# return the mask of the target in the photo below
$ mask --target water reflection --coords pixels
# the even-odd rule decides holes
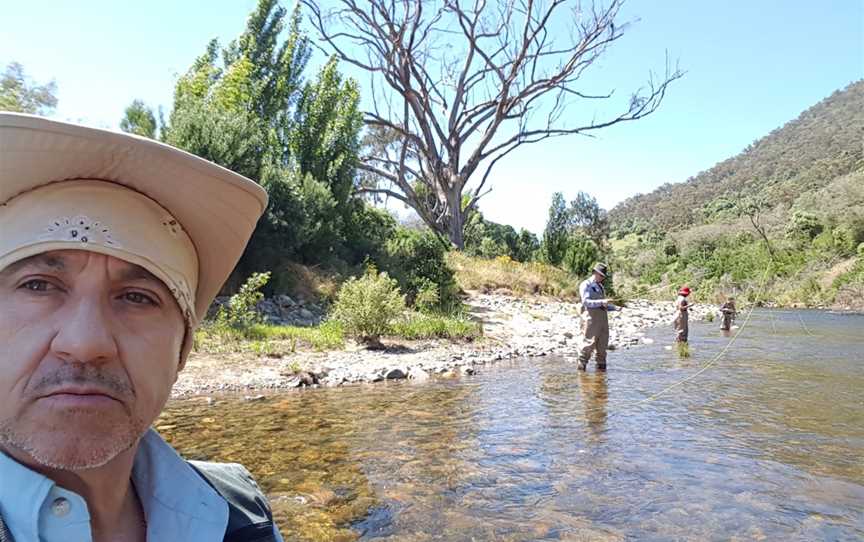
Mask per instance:
[[[656,398],[651,395],[693,375],[729,341],[713,324],[692,326],[692,357],[684,360],[663,348],[668,330],[656,331],[657,344],[613,355],[608,373],[580,373],[571,359],[552,358],[501,364],[469,379],[438,381],[423,385],[396,384],[291,393],[254,403],[225,396],[212,405],[202,400],[175,401],[156,425],[187,457],[242,462],[252,469],[273,501],[277,519],[288,540],[669,540],[735,539],[848,540],[864,538],[864,401],[864,355],[859,337],[864,318],[808,313],[802,317],[813,336],[805,333],[796,314],[758,312],[733,349],[706,372]]]
[[[580,396],[582,400],[584,417],[585,417],[587,426],[592,435],[599,437],[603,434],[606,425],[608,396],[607,376],[606,372],[589,373],[580,371],[579,376]]]

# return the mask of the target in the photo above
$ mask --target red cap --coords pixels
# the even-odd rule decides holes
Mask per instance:
[[[688,296],[691,292],[691,290],[686,286],[685,286],[681,288],[678,293],[683,296]]]

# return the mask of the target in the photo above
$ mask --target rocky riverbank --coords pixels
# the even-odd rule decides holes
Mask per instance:
[[[426,341],[389,343],[386,350],[369,350],[358,345],[350,345],[345,350],[325,352],[299,352],[280,358],[246,354],[208,355],[192,354],[174,389],[174,396],[187,396],[220,392],[248,392],[253,399],[268,390],[316,386],[333,386],[404,379],[422,381],[432,377],[452,377],[476,372],[483,365],[517,357],[537,357],[553,354],[576,356],[581,338],[580,304],[540,298],[526,299],[503,295],[476,293],[466,301],[471,315],[483,324],[484,338],[475,342]],[[673,304],[636,300],[629,302],[624,310],[610,314],[610,349],[630,348],[644,342],[644,330],[657,325],[670,326],[674,315]],[[704,319],[716,307],[696,304],[692,310],[691,319]]]

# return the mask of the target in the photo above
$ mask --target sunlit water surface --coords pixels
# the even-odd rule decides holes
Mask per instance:
[[[691,357],[683,359],[668,349],[671,329],[649,331],[656,343],[611,354],[608,374],[579,373],[572,359],[553,357],[508,362],[482,369],[478,376],[420,384],[402,383],[290,392],[251,402],[239,397],[219,397],[212,405],[201,399],[173,401],[156,426],[188,458],[241,462],[252,471],[270,497],[285,540],[864,540],[864,316],[801,311],[758,311],[726,355],[704,372],[654,398],[654,394],[695,374],[730,341],[711,323],[691,327]]]

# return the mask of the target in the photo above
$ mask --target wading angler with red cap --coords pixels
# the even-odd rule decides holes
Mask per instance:
[[[0,115],[0,398],[0,541],[47,542],[124,540],[133,541],[281,541],[266,500],[248,472],[240,465],[185,461],[150,427],[163,408],[190,352],[195,328],[239,259],[268,201],[265,193],[256,183],[192,155],[151,140],[5,112]]]

